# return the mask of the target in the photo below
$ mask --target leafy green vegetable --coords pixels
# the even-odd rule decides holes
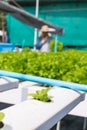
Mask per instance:
[[[58,53],[51,52],[47,53],[39,52],[32,52],[27,51],[19,52],[10,52],[0,53],[0,68],[1,70],[5,70],[13,72],[15,72],[32,75],[38,76],[55,79],[67,81],[74,82],[82,84],[87,84],[87,53],[86,51],[70,50],[65,50],[67,51],[56,52]]]
[[[32,50],[28,47],[24,47],[22,50],[22,52],[28,52]]]
[[[6,115],[2,112],[0,112],[0,123],[2,121],[5,116]]]
[[[50,102],[52,97],[53,96],[49,96],[48,93],[48,92],[51,88],[49,86],[48,88],[40,90],[37,90],[36,93],[32,93],[28,94],[28,96],[32,96],[34,99],[39,100],[45,102]]]
[[[55,42],[55,39],[54,39],[50,41],[50,48],[51,52],[54,52],[55,44],[56,40]],[[58,40],[57,42],[58,46],[57,47],[57,51],[63,51],[63,43],[62,42]]]

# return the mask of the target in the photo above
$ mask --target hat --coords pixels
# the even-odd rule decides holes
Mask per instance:
[[[55,32],[55,29],[54,28],[50,28],[46,25],[44,25],[42,26],[40,31],[43,32]]]

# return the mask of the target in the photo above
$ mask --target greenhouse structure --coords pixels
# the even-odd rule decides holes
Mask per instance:
[[[58,39],[63,42],[63,43],[66,48],[71,47],[78,48],[84,50],[86,50],[87,48],[87,36],[86,38],[87,30],[86,31],[87,23],[87,1],[85,0],[64,0],[40,0],[39,2],[39,6],[38,17],[43,19],[55,25],[57,25],[64,28],[64,36],[59,36],[59,38]],[[16,44],[21,45],[24,41],[24,45],[26,46],[33,47],[34,43],[34,28],[31,27],[24,24],[16,19],[10,15],[7,15],[7,20],[9,36],[10,42]],[[32,14],[35,15],[36,7],[36,1],[34,0],[16,0],[22,7],[23,9]],[[15,38],[14,36],[15,34]],[[24,31],[21,31],[22,30]],[[17,35],[18,34],[20,35]]]
[[[0,129],[3,130],[87,130],[87,35],[87,0],[0,0]],[[41,48],[45,45],[49,45],[49,51],[43,51],[40,49],[35,48],[36,42],[43,25],[45,25],[46,29],[52,29],[52,31],[42,31],[43,36],[39,38],[44,38],[41,42]],[[54,36],[52,40],[48,39],[48,32],[50,36]]]

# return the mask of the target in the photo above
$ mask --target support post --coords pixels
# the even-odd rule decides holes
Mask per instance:
[[[57,50],[58,48],[58,36],[56,34],[55,39],[54,49],[54,53],[55,52],[59,51]]]
[[[39,0],[36,0],[36,16],[35,14],[36,18],[38,18],[39,10]],[[37,39],[37,29],[35,27],[34,36],[34,49],[35,51],[35,47]]]

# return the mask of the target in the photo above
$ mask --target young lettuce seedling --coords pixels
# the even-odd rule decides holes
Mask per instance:
[[[48,88],[40,90],[37,90],[36,93],[32,93],[28,94],[28,96],[32,96],[34,99],[39,100],[45,102],[50,102],[52,98],[52,96],[50,96],[49,97],[48,92],[51,88],[52,87],[48,87]]]

